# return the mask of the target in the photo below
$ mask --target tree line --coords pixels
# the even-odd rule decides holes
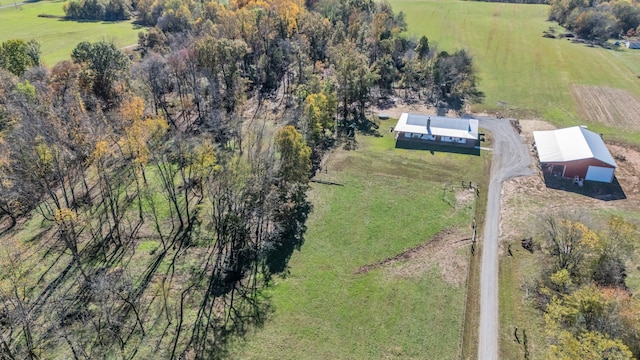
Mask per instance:
[[[527,4],[549,4],[549,0],[476,0],[476,1],[497,2],[506,3]]]
[[[636,226],[617,216],[612,216],[601,230],[594,230],[590,218],[578,213],[562,212],[546,215],[542,220],[539,246],[543,253],[541,262],[546,264],[536,281],[534,288],[537,306],[544,312],[545,331],[549,344],[545,356],[556,359],[600,358],[605,359],[632,359],[640,356],[640,302],[628,289],[625,283],[627,265],[634,255],[639,239]]]
[[[623,36],[634,37],[639,30],[640,22],[640,5],[634,2],[620,1],[606,1],[566,0],[550,0],[549,20],[556,21],[561,25],[572,31],[581,38],[598,42],[605,42],[612,38],[619,38]]]
[[[131,19],[132,5],[129,1],[123,0],[69,0],[64,4],[63,8],[66,18],[74,20],[96,20],[111,21],[126,20]]]
[[[35,358],[52,355],[70,358],[127,358],[157,356],[168,359],[225,357],[229,338],[242,335],[266,319],[269,303],[262,292],[278,274],[286,274],[288,258],[304,243],[305,221],[312,207],[307,198],[308,181],[324,151],[353,135],[353,129],[371,126],[365,110],[379,98],[396,96],[461,111],[466,103],[482,100],[470,55],[466,51],[440,52],[424,37],[417,39],[407,36],[403,15],[394,13],[388,3],[326,0],[304,4],[290,0],[238,1],[225,6],[211,1],[139,1],[134,4],[139,19],[155,26],[139,36],[140,53],[127,55],[107,41],[78,43],[68,59],[49,68],[41,65],[37,43],[11,39],[0,46],[0,215],[5,225],[2,234],[14,238],[20,228],[35,221],[33,237],[0,252],[0,358]]]

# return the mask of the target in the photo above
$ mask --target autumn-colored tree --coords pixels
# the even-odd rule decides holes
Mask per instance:
[[[73,50],[71,55],[73,62],[79,64],[84,67],[91,82],[91,86],[95,95],[106,101],[113,101],[116,94],[114,84],[129,66],[129,60],[114,44],[104,41],[93,43],[82,41]]]
[[[636,358],[640,357],[640,299],[631,296],[627,291],[617,289],[613,291],[616,296],[618,311],[618,320],[620,323],[623,330],[620,336],[624,343],[628,345],[630,349]]]
[[[54,222],[56,223],[59,236],[62,240],[68,250],[70,249],[73,260],[83,276],[86,280],[87,276],[83,268],[83,264],[80,258],[79,249],[79,237],[82,232],[82,228],[78,226],[78,218],[76,213],[72,210],[68,208],[56,209],[54,216]]]
[[[195,44],[195,51],[198,62],[207,75],[213,95],[213,100],[222,104],[227,112],[233,112],[241,99],[244,91],[243,81],[241,79],[240,66],[244,57],[249,51],[245,42],[238,40],[208,38],[202,40]]]
[[[371,99],[371,89],[378,76],[369,66],[367,59],[362,53],[358,52],[354,44],[348,42],[333,48],[332,53],[335,63],[336,75],[337,93],[340,104],[340,114],[342,118],[346,120],[351,112],[352,107],[355,105],[356,109],[355,113],[357,122],[364,118],[364,113],[367,105]]]
[[[544,250],[552,257],[554,272],[559,270],[566,269],[574,278],[579,276],[581,271],[584,271],[583,266],[587,257],[593,254],[593,250],[599,245],[599,239],[597,234],[582,222],[567,214],[550,214],[544,218],[544,229],[543,238]]]
[[[594,285],[586,285],[569,294],[558,297],[554,297],[545,310],[545,330],[552,343],[547,352],[548,358],[571,359],[632,359],[632,353],[624,341],[633,339],[638,335],[636,326],[627,327],[629,321],[636,317],[626,310],[637,309],[637,303],[633,301],[625,291],[617,289],[601,289]]]
[[[0,44],[0,66],[14,74],[20,76],[30,67],[40,65],[40,46],[38,42],[33,40],[26,42],[23,40],[8,40]]]
[[[167,95],[174,89],[174,78],[171,73],[166,59],[158,54],[153,53],[148,56],[140,63],[136,64],[135,68],[135,73],[145,86],[152,101],[152,107],[156,115],[159,115],[159,109],[175,129],[177,127],[173,115],[169,110],[168,106]]]
[[[618,339],[612,339],[607,336],[597,332],[584,332],[576,336],[567,331],[561,331],[556,338],[556,343],[549,346],[547,350],[546,358],[557,360],[571,360],[575,359],[594,360],[606,359],[613,360],[629,360],[633,359],[633,355],[629,349],[623,342]]]
[[[325,61],[328,55],[328,51],[331,39],[332,31],[331,24],[329,20],[320,16],[319,14],[311,12],[306,12],[301,14],[301,19],[299,22],[299,32],[309,44],[309,55],[312,61]]]
[[[432,72],[434,93],[432,101],[437,104],[443,104],[450,109],[457,111],[461,111],[465,104],[481,102],[484,97],[483,93],[477,89],[477,77],[470,54],[462,49],[452,54],[442,51],[436,57]]]
[[[141,117],[135,118],[134,116],[130,125],[125,128],[125,134],[119,142],[120,147],[127,158],[132,160],[136,169],[140,172],[146,184],[145,167],[149,161],[150,153],[148,142],[152,140],[158,141],[161,136],[166,132],[168,126],[166,121],[161,117],[156,117],[144,119]],[[130,111],[134,112],[135,108]]]
[[[193,0],[188,0],[184,1],[180,0],[165,0],[164,2],[162,14],[157,20],[157,24],[160,29],[169,32],[173,32],[188,31],[191,27],[193,20],[192,11],[191,11],[195,4]]]
[[[138,44],[147,52],[151,52],[161,53],[165,51],[168,47],[168,40],[166,36],[163,31],[156,26],[152,28],[147,31],[142,31],[138,33]]]
[[[604,286],[620,286],[625,287],[624,283],[626,275],[625,268],[627,260],[630,259],[638,243],[639,238],[636,226],[617,216],[614,216],[609,219],[607,229],[599,237],[598,245],[596,250],[597,254],[593,267],[593,280]]]
[[[326,95],[322,93],[314,93],[306,97],[305,104],[306,109],[305,112],[307,122],[306,131],[308,140],[315,142],[317,142],[325,130],[333,130],[335,123],[333,117],[333,112],[330,106],[329,101]]]
[[[605,42],[617,33],[618,29],[618,25],[615,16],[610,13],[589,8],[582,11],[572,23],[572,28],[578,36],[584,39],[596,41],[601,43]]]
[[[307,183],[310,175],[311,167],[310,155],[312,150],[306,145],[303,137],[294,127],[289,125],[284,127],[278,131],[275,137],[275,143],[280,155],[280,175],[282,180],[286,182],[292,182]]]
[[[79,65],[75,64],[70,61],[66,60],[56,64],[51,70],[50,85],[54,99],[54,106],[58,109],[67,109],[71,111],[76,111],[80,112],[84,110],[80,98],[79,85],[79,77],[81,69]]]

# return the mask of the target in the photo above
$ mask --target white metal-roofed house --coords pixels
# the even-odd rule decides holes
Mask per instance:
[[[542,169],[548,174],[557,175],[568,178],[580,177],[580,179],[611,183],[614,177],[614,172],[617,165],[600,135],[580,126],[554,130],[533,132],[535,143]]]
[[[469,147],[473,147],[478,145],[478,119],[473,119],[453,118],[403,113],[399,119],[393,131],[396,133],[396,143],[403,142],[417,142],[432,143],[442,145]]]

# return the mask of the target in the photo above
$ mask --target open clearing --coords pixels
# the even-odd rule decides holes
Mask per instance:
[[[12,39],[21,39],[26,41],[34,39],[40,43],[42,52],[41,57],[45,64],[51,67],[61,60],[70,59],[71,52],[79,42],[84,41],[96,42],[102,40],[112,42],[120,48],[137,43],[138,32],[144,29],[135,25],[131,21],[111,22],[91,21],[81,22],[64,20],[60,18],[37,17],[42,14],[51,15],[58,17],[64,16],[63,7],[64,1],[60,0],[41,1],[13,6],[0,9],[0,42]],[[1,0],[1,4],[6,5],[8,0]]]
[[[579,112],[582,118],[586,119],[590,122],[603,124],[609,127],[624,129],[640,130],[640,102],[637,97],[627,91],[608,87],[604,87],[581,85],[575,85],[571,87],[571,93],[578,105]]]
[[[542,38],[542,32],[555,24],[547,21],[548,5],[539,5],[460,1],[456,0],[391,0],[394,11],[404,11],[410,32],[418,36],[425,35],[429,38],[431,47],[449,52],[464,48],[472,54],[480,79],[478,88],[487,95],[484,104],[474,106],[474,112],[485,112],[517,118],[541,118],[560,126],[568,126],[588,123],[595,129],[611,138],[630,141],[640,145],[640,130],[620,132],[607,128],[601,123],[586,117],[579,111],[581,104],[575,101],[571,93],[572,87],[578,85],[605,87],[626,92],[632,96],[640,99],[640,51],[621,48],[616,50],[589,47],[564,40]],[[556,25],[556,30],[562,30]]]
[[[607,201],[573,192],[571,188],[566,191],[547,188],[539,171],[532,176],[510,179],[504,183],[501,214],[500,307],[501,323],[500,358],[509,359],[521,359],[524,354],[523,345],[515,342],[513,334],[516,327],[521,331],[526,328],[532,358],[541,358],[546,345],[543,330],[542,314],[533,308],[527,297],[526,284],[532,284],[540,269],[536,253],[531,254],[520,246],[520,240],[535,235],[537,231],[537,214],[543,214],[563,209],[581,211],[590,216],[598,223],[605,221],[607,216],[614,215],[622,216],[627,220],[640,224],[640,152],[634,148],[613,143],[606,144],[619,165],[615,173],[626,198],[618,200]],[[525,120],[520,122],[522,127],[522,135],[529,145],[533,141],[532,131],[553,129],[554,125],[538,120]],[[637,265],[629,264],[628,271],[627,284],[634,293],[640,292],[640,270]],[[537,164],[537,159],[532,151],[532,162]],[[507,254],[510,246],[512,256]]]
[[[394,121],[380,122],[380,136],[358,136],[358,149],[351,151],[337,149],[323,161],[323,170],[315,179],[338,183],[344,186],[314,183],[311,196],[314,205],[302,250],[291,258],[289,276],[278,280],[268,292],[274,311],[265,326],[235,346],[231,358],[256,359],[334,359],[424,358],[425,354],[434,359],[458,359],[461,355],[467,272],[475,199],[460,187],[463,180],[483,183],[488,153],[476,156],[395,149],[393,134],[387,131]]]

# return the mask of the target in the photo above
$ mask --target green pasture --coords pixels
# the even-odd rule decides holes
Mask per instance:
[[[419,36],[426,35],[434,48],[450,52],[460,49],[468,50],[474,58],[480,79],[479,88],[487,95],[484,104],[474,107],[475,111],[485,111],[523,118],[539,117],[561,126],[583,124],[586,120],[579,118],[575,103],[569,91],[571,84],[605,86],[626,90],[640,98],[640,51],[622,48],[611,50],[572,43],[567,40],[542,38],[543,32],[553,25],[558,33],[564,31],[557,24],[547,21],[548,6],[451,0],[391,0],[394,11],[404,11],[411,35]],[[640,134],[618,134],[600,125],[597,130],[618,138],[640,143]]]
[[[357,359],[412,358],[455,359],[461,356],[462,329],[466,289],[465,284],[450,284],[444,281],[437,265],[415,276],[401,277],[392,273],[391,269],[404,263],[374,269],[364,275],[355,273],[362,266],[386,259],[427,241],[445,227],[459,227],[471,232],[470,223],[474,212],[473,205],[461,207],[452,206],[443,190],[444,184],[458,184],[462,181],[484,182],[483,171],[488,155],[477,156],[439,153],[431,154],[427,151],[395,149],[392,134],[386,133],[381,137],[358,137],[358,147],[355,151],[338,150],[329,157],[324,172],[317,175],[315,179],[336,182],[344,186],[313,183],[312,195],[313,207],[302,251],[292,256],[289,276],[279,279],[267,292],[274,310],[264,326],[233,347],[231,358],[256,359]],[[467,257],[470,250],[468,246],[458,250],[461,256]]]
[[[69,59],[72,50],[80,41],[89,41],[93,42],[103,40],[112,42],[119,47],[123,47],[137,43],[137,35],[141,28],[130,21],[114,22],[103,22],[99,21],[89,22],[66,21],[60,18],[37,17],[42,14],[64,17],[63,7],[64,1],[57,0],[51,1],[40,1],[13,6],[13,1],[5,0],[0,1],[0,24],[0,42],[12,39],[22,39],[26,41],[34,39],[41,44],[42,58],[46,65],[51,66],[62,60]]]

